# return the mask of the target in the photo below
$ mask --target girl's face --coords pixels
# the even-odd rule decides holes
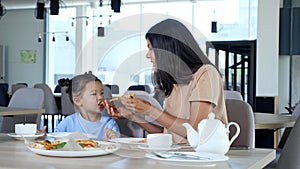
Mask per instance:
[[[151,60],[149,61],[152,63],[153,63],[154,70],[157,71],[158,68],[157,65],[154,51],[151,44],[150,40],[147,38],[147,43],[148,51],[146,55],[146,58]]]
[[[104,108],[104,93],[103,86],[100,82],[96,81],[91,81],[86,84],[83,90],[80,95],[76,99],[75,97],[74,102],[78,107],[82,113],[100,113]]]

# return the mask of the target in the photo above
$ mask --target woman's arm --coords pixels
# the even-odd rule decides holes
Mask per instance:
[[[141,127],[145,130],[150,133],[162,133],[163,131],[163,127],[159,126],[149,122],[135,114],[123,107],[120,107],[116,110],[118,110],[118,114],[122,115],[138,124]]]
[[[190,118],[188,119],[182,119],[174,116],[153,106],[148,102],[144,100],[137,98],[134,99],[122,98],[122,102],[129,110],[146,115],[152,118],[162,125],[162,126],[179,135],[183,137],[186,137],[186,129],[181,125],[184,123],[188,123],[190,124],[196,129],[199,122],[203,119],[207,118],[213,107],[211,103],[209,102],[205,102],[199,101],[191,102],[191,107]],[[146,127],[146,131],[147,126],[142,127]]]
[[[163,131],[163,127],[155,125],[156,124],[151,123],[140,117],[134,113],[123,107],[120,107],[116,108],[115,106],[109,105],[107,101],[105,99],[105,107],[107,111],[108,115],[116,119],[125,118],[129,119],[135,122],[136,123],[145,130],[150,133],[162,133]]]

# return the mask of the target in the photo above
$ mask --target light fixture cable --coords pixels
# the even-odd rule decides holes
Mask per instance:
[[[65,39],[66,41],[70,41],[70,39],[68,33],[70,32],[66,31],[57,31],[55,32],[39,32],[38,34],[38,38],[37,40],[39,43],[42,42],[42,35],[52,34],[52,41],[55,42],[56,40],[56,34],[63,34],[64,37],[65,35]]]
[[[0,20],[2,17],[3,16],[6,14],[6,9],[2,4],[2,0],[0,0]]]

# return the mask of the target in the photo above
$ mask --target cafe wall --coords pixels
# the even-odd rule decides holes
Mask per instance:
[[[0,45],[5,45],[6,64],[6,82],[10,84],[21,82],[26,82],[29,86],[33,86],[36,83],[40,83],[44,81],[44,56],[43,43],[37,43],[38,32],[44,32],[44,21],[35,19],[34,14],[34,9],[20,9],[16,10],[8,10],[6,14],[1,18],[0,23]]]

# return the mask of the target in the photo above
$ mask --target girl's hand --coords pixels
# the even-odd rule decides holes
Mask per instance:
[[[114,131],[108,128],[105,129],[105,133],[106,141],[108,141],[109,139],[116,138],[117,138],[117,133]]]
[[[41,129],[43,130],[37,130],[37,133],[42,133],[46,134],[47,132],[47,126],[45,126]]]

